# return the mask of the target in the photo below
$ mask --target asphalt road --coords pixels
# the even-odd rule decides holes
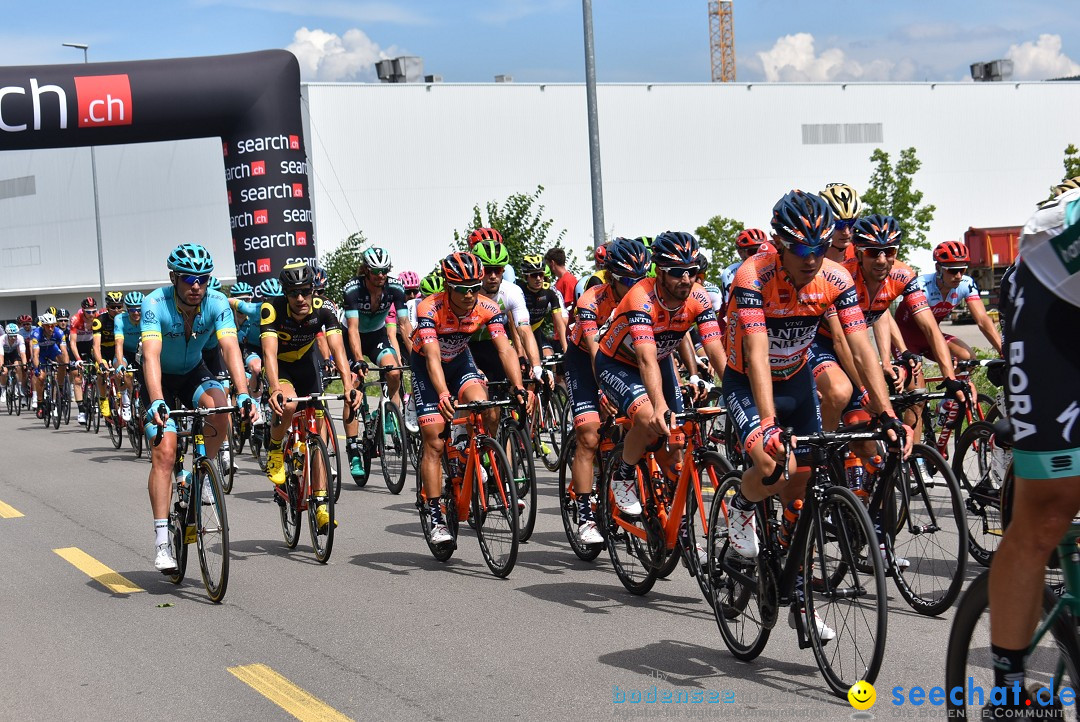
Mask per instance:
[[[0,716],[7,719],[288,719],[287,707],[302,719],[333,719],[333,713],[356,719],[603,719],[642,715],[846,719],[854,712],[847,702],[829,696],[810,650],[800,650],[782,618],[762,655],[751,664],[739,662],[729,654],[694,581],[681,567],[644,597],[631,596],[620,584],[605,553],[592,563],[580,562],[569,549],[560,522],[554,476],[543,472],[537,529],[508,580],[490,576],[474,537],[464,526],[459,549],[447,564],[432,559],[421,535],[409,480],[402,496],[391,496],[377,477],[363,490],[346,481],[338,508],[340,523],[331,560],[325,567],[315,562],[305,528],[297,550],[285,549],[268,482],[245,455],[228,506],[232,545],[230,582],[224,604],[207,601],[193,551],[186,582],[176,587],[152,568],[153,529],[146,491],[147,461],[136,461],[128,445],[113,451],[106,434],[91,435],[72,425],[53,432],[25,413],[21,418],[0,416],[0,637],[2,644]],[[911,612],[889,582],[889,634],[874,715],[881,719],[918,711],[889,705],[891,688],[942,684],[946,640],[953,611],[932,619]],[[660,689],[730,692],[731,704],[666,706],[616,703],[619,692]],[[136,586],[113,591],[53,550],[76,548]]]

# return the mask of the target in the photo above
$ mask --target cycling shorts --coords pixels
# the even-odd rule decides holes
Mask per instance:
[[[206,393],[214,389],[224,391],[223,387],[209,370],[204,363],[201,362],[185,374],[161,374],[161,385],[164,401],[172,408],[178,408],[182,406],[193,409],[198,407],[201,397]],[[141,365],[135,372],[140,386],[140,397],[143,409],[148,410],[152,402]],[[157,426],[147,421],[145,428],[145,436],[152,442],[157,433]],[[170,417],[165,424],[165,433],[176,433],[177,429],[175,421]]]
[[[772,386],[777,425],[783,428],[792,428],[796,436],[820,432],[822,428],[820,410],[816,387],[808,363],[787,380],[774,380]],[[729,414],[738,428],[742,444],[746,449],[748,437],[760,427],[760,417],[752,392],[748,376],[728,367],[725,371],[722,383],[724,398]],[[797,445],[794,452],[800,469],[810,468],[806,459],[811,449],[805,445]]]
[[[362,353],[377,365],[382,365],[382,360],[386,355],[391,354],[396,362],[397,357],[388,337],[387,328],[385,327],[368,332],[359,332]]]
[[[92,340],[85,341],[76,341],[76,347],[81,359],[88,362],[93,359],[92,350]]]
[[[589,354],[575,345],[570,345],[564,355],[563,360],[575,428],[587,423],[599,423],[599,391]]]
[[[841,368],[836,354],[833,340],[817,334],[811,344],[807,353],[807,364],[811,369],[813,377],[816,381],[820,374],[832,367]]]
[[[596,356],[596,371],[600,389],[618,409],[620,414],[632,418],[649,399],[639,369],[612,358],[599,352]],[[661,374],[663,394],[669,409],[677,413],[683,412],[683,401],[672,356],[658,361]]]
[[[291,383],[297,396],[305,396],[322,392],[322,385],[315,355],[309,355],[292,362],[278,360],[278,375],[279,381]]]
[[[223,359],[223,355],[219,345],[211,349],[204,349],[202,353],[203,362],[211,373],[216,377],[220,376],[226,373],[226,368]]]
[[[486,377],[488,382],[502,382],[508,380],[494,342],[489,339],[470,341],[469,350],[473,357],[474,364]]]
[[[256,347],[245,344],[242,349],[242,353],[245,367],[249,367],[254,360],[258,360],[261,361],[262,355],[262,351],[261,347]]]
[[[1016,476],[1029,479],[1049,479],[1080,476],[1080,400],[1080,358],[1077,354],[1072,330],[1080,327],[1080,308],[1060,299],[1042,285],[1021,261],[1007,290],[1008,301],[1002,305],[1006,328],[1008,371],[1006,386],[1006,404],[1014,435],[1013,458]]]
[[[5,352],[4,354],[3,365],[9,365],[14,364],[19,362],[19,358],[18,351],[14,351],[12,352]]]
[[[413,396],[418,398],[417,413],[420,426],[436,423],[443,423],[443,419],[438,409],[439,394],[429,378],[426,357],[412,351],[410,355],[410,363],[412,371]],[[460,401],[462,392],[467,388],[478,383],[484,383],[483,377],[475,365],[471,352],[467,350],[450,361],[442,361],[443,374],[447,389],[453,397]]]
[[[61,347],[57,345],[55,345],[45,348],[39,348],[39,361],[56,361],[61,358],[62,352]]]
[[[555,339],[537,330],[533,332],[541,355],[545,349],[550,351],[553,353],[558,350]]]

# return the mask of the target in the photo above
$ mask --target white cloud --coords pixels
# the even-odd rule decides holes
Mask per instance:
[[[343,36],[321,30],[302,27],[295,32],[293,41],[286,48],[298,58],[302,79],[316,81],[343,81],[374,80],[376,76],[374,65],[376,61],[396,56],[396,48],[390,47],[383,49],[362,31],[356,28],[346,31]]]
[[[1056,77],[1080,75],[1080,65],[1062,52],[1062,40],[1060,35],[1052,34],[1041,34],[1036,42],[1029,41],[1010,47],[1005,57],[1013,60],[1014,66],[1013,78],[1019,80],[1041,80]]]
[[[766,81],[771,82],[816,82],[910,80],[915,76],[916,70],[914,63],[907,59],[896,61],[885,59],[876,59],[869,62],[861,62],[848,56],[840,48],[828,48],[817,54],[814,37],[807,32],[780,37],[769,51],[755,53]]]

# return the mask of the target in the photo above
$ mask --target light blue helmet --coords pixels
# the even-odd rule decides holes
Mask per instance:
[[[232,297],[248,297],[254,294],[254,288],[246,282],[238,281],[230,287],[229,295]]]
[[[220,281],[217,277],[211,277],[208,285],[208,289],[213,291],[222,292],[222,285]]]
[[[123,301],[125,305],[130,308],[135,307],[141,307],[144,300],[144,296],[141,292],[135,291],[131,291],[125,295]]]
[[[277,298],[285,296],[279,280],[275,278],[271,278],[265,280],[258,285],[257,290],[258,294],[264,298]]]
[[[196,244],[181,244],[174,249],[168,258],[167,265],[170,270],[180,273],[195,274],[213,273],[214,265],[211,255],[203,246]]]
[[[18,326],[14,323],[10,323],[6,325],[5,330],[8,335],[17,335],[19,331]]]

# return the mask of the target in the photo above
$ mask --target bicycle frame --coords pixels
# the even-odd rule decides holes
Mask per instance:
[[[1059,543],[1057,548],[1065,583],[1064,593],[1057,601],[1051,611],[1039,625],[1028,649],[1029,655],[1033,652],[1061,614],[1068,612],[1076,619],[1080,619],[1080,546],[1080,523],[1074,522]],[[1055,677],[1060,677],[1062,670],[1058,669]]]

